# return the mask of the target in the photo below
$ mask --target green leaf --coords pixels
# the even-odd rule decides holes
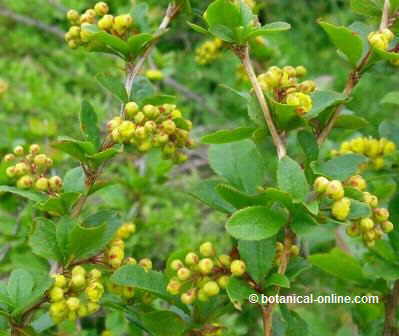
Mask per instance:
[[[57,141],[51,145],[54,147],[68,154],[73,157],[82,162],[87,162],[87,158],[86,155],[94,154],[96,150],[94,145],[88,141],[81,141],[68,137],[59,137]]]
[[[111,76],[111,75],[103,73],[101,73],[96,76],[96,77],[100,84],[119,100],[120,102],[125,103],[129,100],[126,90],[120,78]]]
[[[104,47],[114,52],[114,54],[124,58],[128,57],[129,53],[129,47],[127,43],[121,39],[113,35],[107,33],[103,31],[95,33],[90,37],[91,41],[96,42],[101,44],[101,47]]]
[[[326,253],[314,254],[308,257],[311,264],[336,277],[346,281],[351,281],[356,282],[360,284],[367,284],[368,282],[367,278],[364,275],[360,263],[353,257],[345,253],[341,250],[337,248],[333,248],[330,252]]]
[[[147,330],[157,336],[179,336],[183,334],[187,327],[187,323],[178,315],[170,311],[155,311],[147,313],[141,315],[142,324]]]
[[[57,261],[61,261],[62,257],[62,252],[59,248],[57,243],[56,232],[56,226],[54,222],[50,220],[43,218],[37,218],[36,221],[35,229],[29,240],[29,245],[31,246],[33,253],[42,257],[46,259]]]
[[[35,206],[36,208],[42,210],[40,211],[46,212],[55,216],[61,216],[69,213],[72,207],[81,195],[80,193],[72,192],[67,192],[55,197],[50,197],[46,200],[38,203]]]
[[[160,296],[165,297],[171,297],[166,291],[167,284],[168,282],[166,278],[162,273],[152,270],[146,271],[141,267],[137,265],[127,265],[118,269],[111,277],[111,281],[119,285],[135,287],[141,289],[145,290]]]
[[[337,119],[334,125],[334,128],[339,128],[355,130],[363,128],[369,125],[369,122],[364,118],[353,115],[345,115],[341,114]]]
[[[46,199],[48,197],[43,194],[37,192],[24,190],[19,189],[15,187],[3,185],[1,186],[0,187],[0,192],[8,192],[25,198],[32,201],[38,202]]]
[[[352,31],[348,28],[344,26],[338,26],[325,22],[320,22],[320,24],[326,32],[331,40],[338,49],[345,54],[352,65],[356,65],[362,56],[363,52],[363,43],[361,38],[358,33]]]
[[[208,30],[198,25],[187,21],[187,24],[195,31],[199,33],[206,34],[204,35],[209,35],[209,34]]]
[[[372,214],[371,210],[368,204],[352,199],[351,200],[351,205],[350,212],[348,216],[348,219],[354,220],[363,218],[370,217]]]
[[[399,279],[399,269],[397,264],[389,262],[380,258],[373,256],[374,257],[369,257],[363,267],[363,271],[366,277],[373,279],[377,279],[381,278],[388,281],[393,281]]]
[[[111,159],[122,152],[122,147],[119,145],[115,145],[112,147],[97,153],[91,155],[87,155],[87,158],[90,159],[92,164],[96,167],[98,167],[103,163]]]
[[[275,208],[260,206],[253,206],[236,211],[226,224],[226,228],[229,234],[233,236],[234,238],[244,240],[253,240],[257,241],[272,237],[277,234],[286,221],[284,214],[279,209]]]
[[[129,38],[127,42],[129,50],[130,55],[134,57],[135,57],[142,53],[146,47],[149,41],[150,42],[154,38],[151,34],[145,33],[141,33],[139,34],[133,35]]]
[[[263,280],[272,267],[275,254],[275,239],[263,239],[265,240],[253,241],[239,240],[238,247],[240,254],[241,259],[244,260],[247,266],[247,271],[256,282],[259,282]]]
[[[23,269],[17,269],[12,272],[8,281],[7,291],[10,299],[13,305],[17,310],[24,306],[29,299],[32,293],[34,285],[34,280],[31,274],[27,271]]]
[[[213,145],[210,148],[208,156],[211,168],[219,175],[223,176],[231,183],[239,189],[251,193],[256,193],[257,187],[263,184],[265,175],[264,162],[255,144],[249,140],[243,140],[236,142],[227,144]]]
[[[298,200],[305,201],[307,197],[310,190],[308,183],[305,176],[304,172],[298,163],[286,155],[281,161],[280,159],[277,174],[277,179],[278,185],[280,189],[289,193],[293,198]]]
[[[292,220],[290,222],[290,226],[296,235],[300,236],[309,232],[316,227],[317,223],[313,217],[308,211],[303,204],[298,204],[290,208],[290,212],[292,216]]]
[[[346,98],[342,93],[331,91],[316,91],[312,96],[313,103],[313,107],[311,111],[306,115],[306,119],[311,119],[315,118],[322,112],[326,109],[341,103],[345,102]]]
[[[90,257],[102,250],[113,238],[116,231],[120,225],[120,219],[111,212],[105,211],[93,215],[87,218],[84,223],[86,226],[77,223],[73,228],[70,234],[70,254],[77,259],[82,259]]]
[[[399,105],[399,91],[393,91],[388,93],[382,98],[381,103],[382,104],[390,104]]]
[[[272,107],[274,118],[276,122],[279,129],[287,130],[291,130],[299,127],[304,125],[304,119],[298,116],[296,111],[296,107],[290,105],[277,102],[273,98],[269,97]]]
[[[326,176],[333,179],[337,179],[343,181],[355,174],[358,170],[358,166],[363,163],[367,161],[367,160],[364,156],[351,154],[337,157],[325,162],[312,162],[311,166],[315,174]]]
[[[290,282],[288,278],[285,275],[277,273],[273,273],[270,277],[267,278],[266,283],[266,287],[275,286],[286,288],[290,288]]]
[[[319,153],[319,149],[316,138],[313,133],[309,132],[310,131],[301,130],[300,132],[299,130],[297,137],[298,137],[298,141],[302,149],[306,156],[308,162],[314,161],[318,159]]]
[[[234,142],[249,138],[251,137],[256,128],[246,127],[241,127],[236,129],[226,130],[220,130],[215,132],[211,134],[206,135],[201,138],[201,142],[205,144],[222,144]]]
[[[88,141],[90,141],[98,148],[100,144],[101,139],[100,138],[100,131],[97,124],[98,123],[97,116],[93,108],[89,102],[83,100],[81,108],[80,117],[80,123],[81,131]]]
[[[374,0],[351,0],[350,3],[351,9],[356,13],[362,15],[379,17],[381,14],[381,10],[377,5]]]
[[[221,26],[225,26],[233,30],[237,27],[243,25],[241,14],[237,6],[228,0],[216,0],[211,3],[205,12],[203,16],[209,27]]]
[[[291,25],[285,22],[272,22],[274,23],[267,24],[259,28],[253,30],[248,34],[248,38],[253,38],[259,36],[267,36],[274,33],[286,31],[291,29]]]
[[[236,307],[237,308],[239,308],[241,303],[245,303],[248,302],[248,299],[251,294],[254,294],[254,290],[250,287],[249,287],[248,283],[241,279],[235,277],[231,277],[227,286],[226,290],[230,300]]]
[[[198,199],[210,207],[222,212],[230,214],[236,209],[232,206],[221,197],[216,190],[216,186],[224,182],[220,179],[211,178],[211,179],[203,180],[195,185],[189,192],[189,194]]]
[[[231,204],[234,208],[239,209],[250,206],[258,205],[262,205],[264,206],[268,204],[271,200],[266,193],[262,193],[252,196],[238,190],[230,185],[224,184],[220,184],[216,186],[217,193],[226,201]]]
[[[85,174],[82,168],[83,167],[77,167],[72,169],[68,170],[64,177],[63,182],[64,182],[63,187],[64,192],[72,192],[83,193],[85,190]]]

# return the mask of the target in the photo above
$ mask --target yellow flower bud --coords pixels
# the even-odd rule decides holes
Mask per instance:
[[[230,267],[231,263],[231,257],[228,255],[220,255],[218,258],[219,262],[224,266],[226,267]]]
[[[363,231],[367,231],[371,230],[374,226],[374,223],[372,219],[370,218],[364,218],[360,220],[360,227],[362,230]]]
[[[185,293],[184,292],[181,296],[181,300],[184,304],[188,305],[193,303],[195,301],[196,297],[196,289],[192,288],[194,289],[191,289]]]
[[[193,265],[198,263],[199,262],[199,258],[195,253],[191,252],[187,254],[185,258],[185,263],[188,265]]]
[[[298,66],[294,69],[296,70],[296,75],[297,77],[301,77],[306,76],[307,72],[307,69],[303,66]]]
[[[179,294],[181,286],[181,283],[179,281],[175,280],[170,280],[167,286],[167,290],[170,294],[175,295]]]
[[[378,206],[378,198],[374,195],[373,195],[368,192],[363,192],[363,199],[365,203],[369,204],[373,208]]]
[[[178,259],[176,259],[172,261],[170,265],[171,269],[175,270],[176,271],[183,267],[184,267],[184,265],[182,261]]]
[[[104,2],[99,2],[95,4],[94,9],[97,15],[102,16],[108,13],[109,12],[109,8],[107,4]]]
[[[326,178],[322,176],[320,176],[316,178],[313,185],[314,190],[319,193],[323,193],[326,191],[328,184],[329,186],[330,181]]]
[[[211,273],[214,266],[213,260],[209,258],[205,258],[200,260],[198,265],[199,269],[199,271],[203,274],[209,274]]]
[[[52,302],[54,302],[61,301],[64,297],[64,292],[62,288],[58,287],[53,287],[50,291],[49,295]]]
[[[216,296],[218,293],[219,295],[220,289],[218,285],[217,282],[213,281],[208,281],[203,287],[204,293],[208,296]]]
[[[245,263],[241,260],[235,260],[231,263],[230,270],[233,276],[241,276],[245,273],[246,269],[246,267]]]
[[[40,177],[35,183],[35,188],[40,191],[47,191],[49,187],[49,180],[47,178],[43,177]]]
[[[391,232],[394,228],[394,226],[392,222],[388,221],[385,221],[381,223],[381,227],[384,232],[387,233]]]
[[[152,269],[152,261],[148,258],[144,258],[139,261],[139,266],[143,267],[146,271],[147,271],[151,269]]]
[[[332,214],[336,219],[340,220],[344,220],[348,217],[350,210],[351,203],[350,199],[344,197],[344,198],[334,202],[332,206]]]
[[[52,276],[54,280],[54,285],[57,287],[63,288],[64,287],[67,285],[67,281],[64,275],[60,274],[55,274]]]
[[[222,275],[224,276],[219,277],[217,281],[219,286],[223,289],[225,289],[227,286],[229,282],[230,278],[230,277],[226,275]]]
[[[77,311],[80,307],[80,302],[79,298],[75,297],[71,297],[66,300],[66,304],[69,310],[75,312],[73,311]]]
[[[182,281],[184,281],[188,280],[191,276],[191,271],[187,268],[183,267],[179,269],[178,268],[177,275],[178,279]]]
[[[91,302],[99,302],[104,292],[104,288],[101,283],[97,282],[93,282],[87,287],[85,291],[88,298]]]
[[[389,211],[385,208],[375,208],[374,210],[373,208],[374,217],[377,221],[382,222],[387,221],[389,218]]]
[[[388,155],[394,153],[396,150],[396,144],[390,141],[388,141],[385,145],[383,149],[383,151],[384,155]]]
[[[122,295],[124,298],[129,299],[133,297],[134,297],[135,293],[134,289],[133,287],[129,287],[127,286],[123,288]]]
[[[75,23],[79,21],[80,17],[79,13],[75,10],[72,9],[68,11],[66,17],[67,15],[67,19],[72,23]]]
[[[199,250],[202,256],[206,257],[210,257],[215,255],[215,250],[211,242],[206,242],[202,244],[201,245],[199,249]]]
[[[353,175],[355,176],[351,176],[347,181],[347,185],[360,191],[366,190],[367,184],[363,177],[359,175]]]
[[[338,200],[344,197],[344,190],[341,182],[337,180],[330,181],[326,188],[325,194],[332,199],[337,200]]]

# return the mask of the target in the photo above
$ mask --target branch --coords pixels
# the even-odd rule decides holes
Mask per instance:
[[[380,26],[380,29],[381,31],[387,28],[388,28],[389,24],[389,20],[390,4],[390,0],[385,0],[383,10]]]
[[[348,97],[352,94],[353,90],[356,86],[360,79],[363,71],[367,65],[372,55],[371,49],[361,60],[358,66],[350,72],[347,81],[343,94]],[[319,134],[317,139],[319,146],[323,143],[329,135],[345,104],[346,103],[342,103],[337,106],[331,116],[323,130]],[[380,26],[380,31],[388,27],[390,23],[389,13],[390,9],[390,0],[385,0]]]
[[[156,33],[158,37],[150,42],[142,56],[136,61],[134,65],[132,64],[128,64],[128,69],[126,78],[125,83],[125,88],[129,97],[131,92],[133,83],[135,78],[142,69],[144,64],[146,60],[153,50],[159,38],[169,25],[170,23],[180,10],[180,6],[172,2],[168,6],[164,17]]]
[[[64,39],[64,32],[60,29],[56,27],[46,24],[38,20],[22,15],[16,13],[6,8],[2,7],[0,7],[0,16],[1,16],[12,19],[13,20],[20,23],[37,28],[43,31],[56,36],[57,37],[61,39]]]
[[[399,280],[396,280],[391,294],[387,296],[385,304],[385,316],[383,336],[395,336],[399,335],[399,331],[396,325],[396,309],[399,303]]]
[[[266,100],[262,89],[258,81],[250,58],[248,44],[243,49],[239,47],[234,51],[241,60],[247,74],[250,80],[258,101],[262,110],[265,120],[269,130],[272,137],[272,140],[276,148],[279,159],[282,159],[286,154],[286,149],[284,144],[279,134],[275,125],[268,105]]]
[[[143,55],[139,58],[135,64],[131,63],[126,63],[126,78],[124,84],[128,97],[130,97],[134,80],[137,75],[141,70],[147,58],[155,46],[159,38],[157,38],[150,43]],[[72,212],[72,217],[77,217],[82,210],[88,198],[89,192],[96,182],[102,173],[106,161],[100,167],[95,170],[90,172],[86,172],[86,185],[88,192],[79,199],[75,205]],[[173,2],[169,4],[164,17],[158,29],[157,34],[159,37],[169,25],[172,20],[177,14],[181,7]],[[104,140],[101,151],[108,149],[114,145],[113,141],[109,138]],[[120,110],[120,115],[123,116],[124,112],[124,105],[122,102]]]
[[[281,262],[278,269],[278,274],[284,275],[288,267],[290,251],[291,247],[294,243],[295,239],[295,234],[287,227],[285,232],[284,243],[284,248],[283,252],[281,256]],[[276,303],[271,303],[266,306],[261,305],[262,311],[263,322],[264,332],[264,336],[272,336],[272,314]],[[280,292],[281,287],[276,285],[276,295]]]

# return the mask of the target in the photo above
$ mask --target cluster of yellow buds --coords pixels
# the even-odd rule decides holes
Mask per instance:
[[[155,81],[160,81],[164,79],[164,75],[162,71],[157,69],[149,69],[145,72],[145,76],[150,80]]]
[[[13,153],[9,153],[4,156],[3,161],[7,163],[14,164],[6,168],[7,176],[16,180],[16,186],[21,189],[33,189],[51,194],[57,193],[62,189],[63,183],[62,179],[58,176],[49,177],[46,175],[48,171],[53,165],[53,160],[41,152],[41,147],[37,144],[31,144],[27,152],[23,146],[18,146],[14,148]]]
[[[377,139],[370,137],[358,137],[348,141],[343,142],[338,150],[332,150],[330,154],[332,157],[349,154],[361,154],[369,158],[369,162],[361,166],[361,169],[364,169],[370,166],[375,169],[378,170],[384,167],[384,156],[390,155],[396,151],[396,147],[395,143],[384,138]]]
[[[284,243],[280,242],[276,242],[275,248],[276,250],[275,258],[275,262],[278,266],[281,262],[282,258],[285,248]],[[300,250],[298,246],[294,244],[290,246],[289,251],[289,256],[294,257],[299,255]]]
[[[390,42],[394,39],[395,36],[392,31],[387,28],[381,31],[373,32],[371,32],[368,36],[368,40],[371,46],[372,46],[377,49],[381,50],[386,51],[389,47]]]
[[[105,252],[105,262],[113,268],[116,269],[120,267],[124,263],[125,259],[125,245],[124,241],[128,239],[131,235],[135,233],[136,229],[135,223],[128,222],[121,225],[121,226],[116,233],[114,239],[110,242],[108,247]]]
[[[194,252],[189,252],[185,257],[184,261],[177,259],[173,260],[170,265],[171,269],[176,272],[176,276],[171,278],[167,286],[167,290],[170,294],[175,295],[181,294],[181,301],[185,304],[191,304],[197,299],[201,301],[207,301],[210,297],[218,295],[221,289],[226,288],[231,276],[235,276],[239,277],[244,275],[246,271],[246,266],[243,260],[237,259],[233,260],[229,255],[216,255],[216,251],[211,242],[204,242],[199,249],[199,255]]]
[[[8,82],[4,81],[6,80],[0,79],[0,97],[6,92],[7,92],[9,86]]]
[[[107,125],[111,137],[114,142],[119,143],[131,144],[135,145],[140,152],[146,152],[155,147],[160,147],[165,158],[170,159],[176,163],[184,163],[187,159],[187,155],[181,151],[185,148],[191,148],[193,145],[193,140],[188,136],[192,126],[191,120],[183,119],[181,111],[175,105],[169,104],[165,104],[157,106],[147,104],[140,108],[137,103],[131,101],[126,104],[124,109],[125,119],[118,117],[113,118]]]
[[[221,50],[223,46],[223,42],[222,40],[218,38],[213,38],[215,39],[208,40],[203,43],[198,47],[197,47],[195,51],[196,57],[195,55],[195,60],[198,64],[203,65],[209,64],[216,60],[216,59],[220,57],[221,53]]]
[[[276,66],[272,66],[265,73],[258,75],[258,80],[263,90],[273,97],[277,102],[296,107],[296,112],[299,116],[303,116],[312,109],[313,103],[310,94],[316,90],[316,85],[314,81],[310,80],[299,82],[298,79],[305,76],[307,72],[306,68],[303,66],[292,67],[294,66],[287,66],[280,68]]]
[[[71,25],[71,27],[65,35],[65,38],[70,48],[77,48],[78,46],[87,44],[90,40],[91,35],[94,32],[90,29],[90,25],[97,25],[98,29],[112,34],[121,38],[127,37],[129,32],[132,32],[133,20],[130,14],[125,14],[117,16],[108,15],[109,9],[108,3],[102,2],[97,2],[93,8],[88,9],[82,14],[72,9],[67,12],[67,18]]]
[[[390,233],[393,229],[393,224],[389,220],[389,211],[385,208],[378,207],[379,202],[377,197],[366,191],[367,184],[363,177],[359,175],[355,175],[348,178],[343,184],[337,180],[330,181],[326,178],[321,176],[317,178],[314,183],[314,189],[317,193],[326,195],[332,200],[331,209],[331,213],[334,218],[341,221],[346,221],[349,215],[351,208],[351,200],[345,196],[344,185],[358,190],[363,193],[363,202],[369,205],[372,210],[372,217],[362,218],[359,220],[350,221],[350,226],[347,227],[346,231],[349,236],[353,237],[361,235],[366,246],[370,247],[374,245],[376,240],[381,239],[384,233]]]
[[[66,319],[73,321],[79,318],[84,317],[96,312],[100,309],[100,301],[104,292],[104,288],[101,282],[101,271],[94,269],[88,272],[81,266],[75,266],[69,275],[63,274],[57,274],[53,275],[54,283],[48,294],[51,303],[49,312],[54,322],[59,323]]]

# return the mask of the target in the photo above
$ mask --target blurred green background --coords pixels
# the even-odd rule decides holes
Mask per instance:
[[[112,57],[69,49],[63,40],[63,33],[68,27],[65,17],[66,10],[72,8],[83,10],[94,5],[94,0],[1,0],[0,5],[0,78],[8,83],[9,90],[0,97],[0,156],[19,144],[37,143],[45,144],[56,160],[57,174],[62,175],[78,163],[50,149],[50,143],[60,135],[79,136],[78,113],[82,99],[88,99],[95,108],[103,125],[119,111],[118,102],[103,90],[94,77],[100,72],[123,76],[123,64]],[[100,208],[106,204],[119,211],[125,219],[137,221],[138,233],[129,243],[132,254],[138,257],[152,257],[158,269],[163,266],[164,257],[175,249],[192,247],[205,240],[215,241],[222,251],[231,243],[224,233],[225,216],[211,210],[188,195],[193,185],[212,174],[207,164],[206,147],[200,146],[191,154],[189,162],[180,167],[173,168],[155,153],[137,161],[133,155],[128,155],[107,167],[106,179],[116,182],[95,195],[86,212]],[[248,86],[237,77],[238,60],[228,51],[224,51],[222,57],[207,65],[199,65],[194,61],[195,50],[206,38],[191,30],[186,23],[187,17],[181,16],[162,39],[151,59],[168,79],[153,83],[166,93],[176,95],[184,115],[193,119],[195,139],[215,129],[237,126],[248,122],[246,106],[240,98],[220,84],[241,90]],[[305,65],[309,71],[308,78],[315,79],[321,88],[342,91],[349,69],[316,22],[320,18],[339,24],[347,25],[365,18],[356,16],[349,9],[349,1],[265,0],[257,2],[257,8],[262,22],[285,21],[293,25],[290,32],[276,35],[266,41],[269,53],[256,64],[259,72],[272,65]],[[370,121],[370,127],[361,130],[362,134],[377,135],[379,122],[399,119],[399,114],[394,105],[382,104],[381,99],[399,86],[399,76],[390,75],[396,69],[386,62],[377,65],[363,78],[347,108]],[[30,253],[24,244],[24,234],[30,230],[30,219],[34,210],[8,195],[0,195],[0,274],[5,274],[13,267],[24,262],[24,256]],[[311,323],[313,335],[361,335],[353,325],[353,319],[362,320],[366,331],[369,321],[380,317],[380,307],[365,308],[358,306],[319,306],[301,311],[301,316]],[[302,276],[301,287],[292,290],[307,292],[314,284],[313,291],[328,291],[341,285],[315,269]],[[330,248],[334,243],[334,236],[326,229],[310,237],[314,251]],[[149,0],[136,0],[149,5],[148,17],[155,29],[165,8],[165,1]],[[229,321],[236,326],[234,335],[248,335],[250,317],[242,315]],[[128,0],[109,0],[112,13],[129,12],[132,5]],[[335,131],[327,147],[351,135],[349,131]],[[209,0],[193,0],[194,14],[198,14],[209,4]],[[4,171],[0,165],[0,184],[8,184]],[[377,331],[370,327],[366,335],[378,335]],[[330,316],[320,320],[319,315]],[[198,16],[189,20],[199,21]]]

